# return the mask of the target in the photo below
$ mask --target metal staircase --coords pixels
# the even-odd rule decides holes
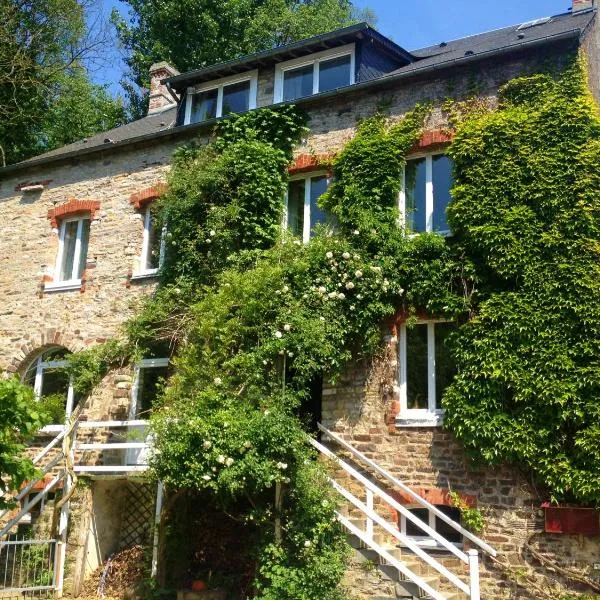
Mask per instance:
[[[17,494],[5,498],[14,507],[0,513],[0,598],[27,595],[62,597],[63,588],[70,495],[79,474],[119,475],[144,472],[147,468],[148,439],[141,442],[119,441],[126,438],[127,432],[144,430],[149,422],[140,420],[122,421],[103,421],[91,422],[80,419],[77,412],[58,434],[31,460],[38,469],[35,479],[31,480]],[[60,488],[63,494],[55,507],[60,511],[52,539],[32,539],[22,535],[20,539],[15,530],[19,525],[30,524],[32,512],[37,506],[42,510],[51,493],[56,493]],[[97,464],[104,461],[99,453],[107,450],[120,453],[123,457],[112,464]],[[77,437],[86,431],[85,438],[100,436],[103,441],[82,441]]]
[[[493,548],[420,496],[399,480],[338,436],[319,424],[319,428],[328,446],[313,439],[309,442],[319,453],[334,463],[342,477],[329,477],[332,485],[349,504],[337,513],[337,518],[349,534],[351,544],[367,558],[377,564],[379,569],[395,583],[396,598],[424,598],[436,600],[480,599],[479,576],[479,550],[491,556],[497,556]],[[425,509],[456,531],[475,548],[466,551],[449,541],[399,502],[389,493],[399,489],[404,497],[411,497],[411,503]],[[435,549],[421,546],[413,537],[403,534],[396,524],[376,510],[376,503],[389,507],[405,518],[424,535],[435,543]],[[440,554],[441,550],[453,560],[443,560]],[[360,490],[361,498],[357,497],[356,490]],[[382,480],[386,488],[381,487]]]

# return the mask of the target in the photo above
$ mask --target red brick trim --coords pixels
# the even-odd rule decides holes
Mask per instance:
[[[82,200],[78,200],[75,198],[69,198],[67,202],[48,211],[48,217],[53,228],[57,228],[61,219],[83,213],[89,213],[92,220],[100,207],[100,201]]]
[[[432,130],[428,130],[423,132],[420,138],[411,149],[411,153],[433,150],[440,147],[448,145],[452,142],[454,135],[453,131],[438,129],[434,129]]]
[[[301,173],[329,167],[334,155],[332,154],[302,154],[297,156],[294,160],[288,167],[288,171],[289,175],[293,175]]]
[[[412,490],[423,499],[434,505],[453,506],[450,497],[450,493],[448,489],[435,487],[427,488],[417,488],[413,487]],[[394,490],[393,496],[399,503],[409,505],[416,504],[415,500],[408,494],[398,490]],[[458,494],[464,503],[471,508],[477,507],[477,500],[476,496],[465,494]]]
[[[167,185],[163,183],[160,183],[131,194],[130,198],[130,202],[136,210],[139,210],[149,203],[154,201],[162,195],[167,189]]]

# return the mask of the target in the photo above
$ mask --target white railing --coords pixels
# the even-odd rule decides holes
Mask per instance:
[[[449,541],[376,484],[338,456],[331,450],[316,440],[310,439],[310,444],[323,455],[334,462],[365,490],[366,501],[362,502],[350,491],[333,478],[329,478],[332,485],[365,519],[364,531],[347,517],[338,512],[336,516],[346,529],[359,538],[361,542],[378,554],[382,562],[395,567],[402,576],[410,581],[435,600],[444,600],[445,596],[441,592],[434,590],[428,582],[414,572],[401,560],[392,555],[389,550],[379,544],[374,537],[374,527],[378,526],[389,536],[395,539],[399,546],[407,549],[442,577],[472,600],[480,600],[479,579],[479,552],[474,549],[464,552],[453,543]],[[374,500],[376,496],[417,527],[429,538],[435,540],[438,548],[444,548],[468,567],[468,583],[439,562],[436,557],[429,554],[413,538],[401,532],[397,525],[391,523],[374,510]],[[319,425],[321,431],[379,474],[393,483],[417,503],[441,518],[453,528],[472,541],[478,541],[478,545],[491,555],[496,556],[495,550],[419,496],[408,487],[376,464],[338,436]]]
[[[56,540],[34,540],[22,538],[5,541],[0,541],[0,597],[7,597],[9,593],[13,598],[45,595],[42,592],[51,593],[55,588],[56,571],[55,567],[56,551]]]
[[[415,503],[425,508],[432,514],[444,522],[487,554],[493,557],[497,556],[496,550],[477,536],[463,527],[446,514],[441,511],[435,506],[426,500],[401,481],[392,475],[375,462],[356,449],[340,437],[327,429],[323,425],[318,424],[319,429],[328,437],[349,452],[355,457],[368,466],[411,498]]]
[[[149,440],[145,437],[144,441],[140,442],[133,441],[115,442],[110,441],[100,442],[80,442],[78,438],[79,431],[86,430],[96,433],[100,431],[108,435],[115,435],[113,430],[126,429],[121,435],[122,439],[127,439],[128,435],[144,435],[148,425],[148,420],[122,420],[120,421],[79,421],[72,448],[75,456],[74,468],[75,472],[96,473],[101,474],[139,472],[147,470],[147,454],[150,448]],[[87,464],[86,457],[81,454],[92,451],[106,451],[109,450],[125,450],[123,464],[99,465],[93,465]]]

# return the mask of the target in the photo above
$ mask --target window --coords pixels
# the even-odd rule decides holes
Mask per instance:
[[[320,223],[332,223],[332,219],[317,205],[318,198],[327,190],[328,180],[325,174],[312,175],[299,178],[293,178],[288,185],[288,190],[285,200],[284,229],[288,229],[295,235],[302,238],[304,242],[308,242],[316,225]]]
[[[154,225],[152,212],[150,206],[146,206],[143,213],[144,227],[143,233],[142,250],[139,260],[139,265],[137,270],[132,276],[132,278],[141,278],[155,275],[160,267],[164,258],[165,248],[165,236],[166,230],[164,226],[160,234],[156,229]]]
[[[350,44],[343,47],[313,54],[307,57],[299,58],[276,65],[275,81],[274,102],[289,101],[300,98],[350,85],[355,82],[354,69],[355,60],[354,55],[354,44]]]
[[[441,519],[432,513],[426,508],[420,506],[415,508],[407,507],[410,512],[433,529],[448,541],[457,544],[462,543],[462,537],[460,533]],[[439,545],[437,541],[426,535],[424,531],[404,516],[400,515],[400,529],[403,534],[411,538],[421,546],[435,547]],[[459,508],[443,505],[436,505],[436,508],[459,524],[461,517]]]
[[[44,427],[45,431],[60,430],[64,423],[65,417],[69,416],[77,404],[77,400],[72,385],[71,379],[66,371],[67,362],[65,357],[70,353],[64,347],[52,347],[42,352],[34,359],[25,372],[23,382],[33,387],[37,399],[46,398],[52,398],[50,409],[52,409],[55,424]]]
[[[411,159],[407,161],[404,173],[404,180],[400,196],[400,214],[404,216],[404,221],[408,230],[416,233],[427,232],[450,233],[446,215],[446,210],[451,198],[450,191],[452,184],[452,160],[443,154],[437,154]]]
[[[147,420],[152,410],[156,405],[156,401],[162,388],[170,373],[168,358],[142,359],[135,367],[131,396],[131,401],[129,415],[129,420]],[[147,450],[134,448],[126,450],[126,465],[142,465],[147,463]],[[128,428],[128,436],[133,438],[142,437],[149,441],[146,435],[146,425],[133,425]]]
[[[59,245],[54,272],[54,281],[45,285],[45,290],[60,289],[77,289],[81,287],[81,280],[85,267],[88,247],[90,227],[90,218],[74,217],[61,220],[59,232]]]
[[[403,424],[413,424],[417,425],[438,424],[441,420],[443,414],[441,399],[444,391],[451,382],[456,371],[454,363],[446,344],[447,337],[456,327],[454,323],[428,321],[409,327],[403,324],[400,329],[399,347],[400,369],[399,377],[400,391],[400,413],[397,419]]]
[[[185,124],[200,122],[225,116],[231,113],[241,113],[256,108],[257,86],[257,71],[252,71],[243,75],[239,75],[204,84],[195,88],[189,88],[186,104]]]

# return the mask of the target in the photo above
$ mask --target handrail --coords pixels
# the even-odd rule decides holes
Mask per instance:
[[[468,564],[468,558],[467,554],[463,552],[433,529],[427,524],[412,513],[391,496],[357,471],[337,456],[327,448],[315,440],[311,440],[310,443],[323,454],[340,465],[344,470],[350,474],[366,488],[370,490],[381,498],[393,508],[431,537],[462,561],[463,563]]]
[[[400,561],[398,560],[377,543],[367,538],[366,534],[352,524],[348,519],[337,513],[337,518],[347,529],[364,543],[369,546],[379,554],[382,558],[435,600],[446,600],[445,597],[434,589],[420,577],[414,573]]]
[[[78,423],[78,429],[112,428],[115,428],[133,426],[145,426],[149,424],[149,420],[131,420],[109,421],[83,421],[83,420]]]
[[[366,515],[413,552],[416,555],[446,578],[457,587],[467,594],[469,594],[469,586],[440,563],[434,559],[425,552],[414,542],[407,536],[401,533],[399,529],[393,526],[383,518],[371,509],[370,509],[350,492],[334,480],[330,478],[333,487],[349,501]]]
[[[44,447],[36,457],[32,460],[33,464],[37,464],[47,453],[63,439],[66,433],[64,428],[58,435],[53,438],[51,442]]]
[[[485,552],[493,557],[497,556],[496,550],[478,537],[462,527],[462,526],[419,495],[376,463],[357,450],[340,437],[327,429],[322,424],[318,423],[318,428],[324,433],[359,459],[407,494],[419,504],[426,508],[441,520],[449,525],[463,536],[481,548]]]

